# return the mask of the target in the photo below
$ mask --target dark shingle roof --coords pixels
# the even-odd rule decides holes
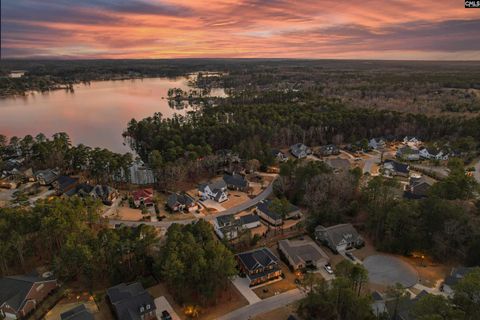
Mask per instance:
[[[0,305],[6,302],[12,308],[17,311],[20,309],[28,293],[32,287],[36,282],[41,282],[50,280],[54,279],[44,279],[37,276],[25,275],[21,275],[17,276],[13,276],[5,277],[0,279]]]
[[[61,314],[61,316],[60,314],[61,320],[93,320],[94,318],[93,314],[86,308],[84,304],[82,304],[78,306]]]
[[[256,215],[252,214],[248,214],[250,215],[247,215],[240,217],[240,221],[242,225],[243,225],[259,221],[261,219]]]
[[[60,191],[62,191],[69,187],[77,182],[77,180],[68,176],[62,176],[58,177],[57,181],[59,188]]]
[[[156,309],[153,298],[143,287],[140,283],[137,282],[129,284],[122,283],[107,290],[107,295],[116,313],[119,320],[134,320],[141,319],[141,315]],[[140,311],[142,307],[144,311]]]
[[[178,204],[176,203],[188,206],[194,202],[194,200],[188,195],[184,194],[172,193],[167,199],[167,205],[171,208],[173,208]]]
[[[450,274],[450,275],[445,278],[444,283],[445,284],[449,286],[453,286],[455,285],[469,273],[475,268],[463,267],[459,267],[457,268],[453,268]]]
[[[279,213],[271,211],[270,208],[271,201],[269,200],[265,200],[261,202],[257,205],[257,209],[261,211],[273,219],[276,220],[282,219],[282,217]],[[289,208],[288,207],[287,215],[292,212],[299,210],[300,209],[292,204],[291,204]]]
[[[240,188],[246,188],[248,185],[248,181],[242,176],[238,174],[235,174],[231,175],[225,175],[224,174],[223,179],[227,185],[233,185]]]
[[[219,227],[223,227],[229,225],[235,224],[235,219],[233,214],[228,214],[230,215],[219,216],[216,218],[218,223]]]
[[[396,172],[407,173],[409,173],[409,165],[407,164],[400,163],[396,161],[391,160],[387,160],[386,159],[385,164],[391,164],[393,168]]]
[[[238,254],[237,255],[247,269],[251,271],[259,267],[265,267],[271,264],[278,264],[278,259],[269,249],[264,247],[251,251]]]

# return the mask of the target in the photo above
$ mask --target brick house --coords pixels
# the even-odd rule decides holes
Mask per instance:
[[[24,318],[32,312],[38,305],[42,301],[59,286],[56,279],[50,278],[42,278],[37,276],[25,275],[21,275],[17,276],[8,276],[0,279],[0,315],[8,319],[19,319]]]

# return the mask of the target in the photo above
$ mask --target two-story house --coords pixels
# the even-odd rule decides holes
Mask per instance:
[[[44,278],[38,276],[28,275],[19,275],[17,276],[8,276],[0,279],[0,318],[3,317],[8,320],[24,318],[28,315],[52,292],[58,287],[57,280],[52,277]]]
[[[243,272],[249,280],[251,286],[255,286],[262,283],[277,279],[282,276],[282,272],[280,268],[278,259],[267,247],[261,248],[246,252],[240,253],[235,256],[242,274]]]

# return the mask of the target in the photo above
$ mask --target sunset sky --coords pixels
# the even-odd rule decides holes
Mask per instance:
[[[234,57],[309,58],[470,60],[480,60],[480,9],[464,9],[464,0],[377,0],[341,1],[335,0],[299,1],[267,0],[177,0],[1,0],[2,9],[1,52],[3,58],[145,58]]]

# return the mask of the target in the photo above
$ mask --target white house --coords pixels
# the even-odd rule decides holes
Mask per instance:
[[[403,142],[406,146],[407,145],[412,148],[417,148],[421,146],[422,145],[422,141],[421,141],[415,137],[410,137],[406,136],[403,140]]]
[[[419,152],[421,157],[425,159],[440,160],[448,160],[448,154],[446,154],[442,151],[436,150],[437,149],[433,149],[421,148]]]
[[[290,147],[290,151],[292,155],[299,159],[305,158],[308,155],[312,153],[311,149],[309,148],[305,145],[301,143],[296,143],[298,144],[295,144]]]
[[[216,201],[220,203],[228,200],[227,183],[222,179],[221,179],[208,183],[199,185],[199,196],[204,200],[211,199]]]
[[[380,149],[384,149],[386,146],[386,144],[384,140],[380,138],[378,139],[373,138],[369,141],[368,146],[376,150]]]
[[[243,229],[252,229],[257,227],[260,226],[260,219],[258,215],[252,214],[248,214],[250,215],[241,216],[239,220],[240,220],[240,224]]]

